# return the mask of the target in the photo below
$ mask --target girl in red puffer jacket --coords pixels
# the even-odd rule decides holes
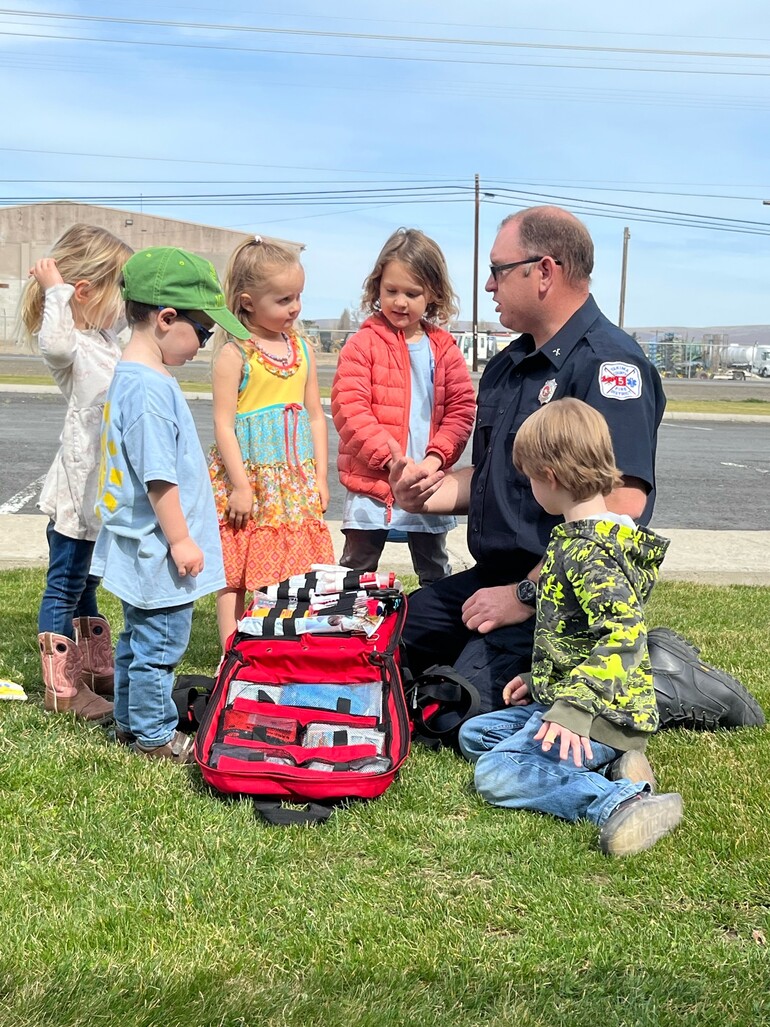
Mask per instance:
[[[429,471],[450,468],[462,453],[471,433],[475,411],[475,396],[467,366],[454,338],[441,326],[456,314],[455,298],[443,254],[435,242],[419,230],[400,228],[387,240],[364,284],[363,308],[372,314],[342,349],[332,389],[332,414],[339,436],[338,471],[346,490],[342,529],[346,539],[341,563],[358,571],[375,571],[390,529],[406,533],[414,568],[422,586],[451,573],[446,547],[446,532],[456,525],[453,516],[408,513],[395,506],[387,475],[392,457],[389,440]]]

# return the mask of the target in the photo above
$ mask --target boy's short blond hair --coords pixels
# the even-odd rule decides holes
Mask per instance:
[[[513,461],[517,470],[530,478],[544,479],[546,469],[551,469],[558,481],[576,501],[585,500],[599,494],[606,496],[622,485],[622,477],[616,466],[610,433],[606,420],[596,409],[573,397],[548,402],[526,419],[516,434],[513,449]]]

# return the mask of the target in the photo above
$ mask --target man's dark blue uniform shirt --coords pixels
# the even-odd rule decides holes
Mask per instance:
[[[654,505],[656,433],[666,405],[659,374],[634,340],[605,317],[591,296],[549,342],[537,351],[531,335],[523,335],[490,361],[479,384],[477,419],[473,442],[473,473],[468,518],[468,546],[482,574],[493,584],[511,583],[526,575],[542,557],[553,526],[561,519],[545,513],[535,501],[527,479],[513,467],[512,451],[515,434],[525,419],[545,402],[569,396],[583,400],[602,413],[609,424],[617,466],[625,476],[640,478],[649,490],[647,505],[639,523],[648,523]]]

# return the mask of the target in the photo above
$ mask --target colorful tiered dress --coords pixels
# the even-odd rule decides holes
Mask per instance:
[[[246,527],[235,530],[226,518],[226,508],[232,486],[217,447],[212,447],[209,464],[219,522],[227,586],[236,589],[255,590],[290,576],[309,572],[312,563],[334,563],[331,535],[323,519],[317,483],[309,416],[303,404],[309,366],[307,343],[294,334],[290,338],[292,354],[287,364],[280,364],[256,349],[244,355],[244,370],[237,403],[235,432],[254,497],[254,512]]]

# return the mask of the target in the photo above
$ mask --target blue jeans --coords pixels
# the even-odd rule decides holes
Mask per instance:
[[[543,752],[540,741],[535,742],[534,737],[543,722],[542,717],[549,707],[534,703],[526,706],[512,707],[473,718],[461,726],[459,739],[462,752],[475,766],[475,788],[488,803],[507,808],[539,811],[570,821],[587,819],[600,827],[620,803],[638,793],[649,789],[647,783],[633,783],[626,779],[610,782],[599,770],[622,754],[611,746],[591,741],[593,757],[577,768],[571,758],[560,760],[558,740],[548,754]]]
[[[149,747],[162,746],[171,740],[178,725],[178,711],[171,698],[174,682],[174,670],[185,653],[190,638],[193,608],[192,603],[168,609],[144,610],[123,602],[124,626],[117,643],[115,660],[114,717],[117,728]]]
[[[74,640],[73,617],[99,617],[96,594],[100,579],[89,574],[91,559],[95,543],[93,541],[74,539],[61,534],[54,529],[53,522],[49,522],[47,529],[49,557],[46,585],[39,610],[38,633],[51,632]]]

